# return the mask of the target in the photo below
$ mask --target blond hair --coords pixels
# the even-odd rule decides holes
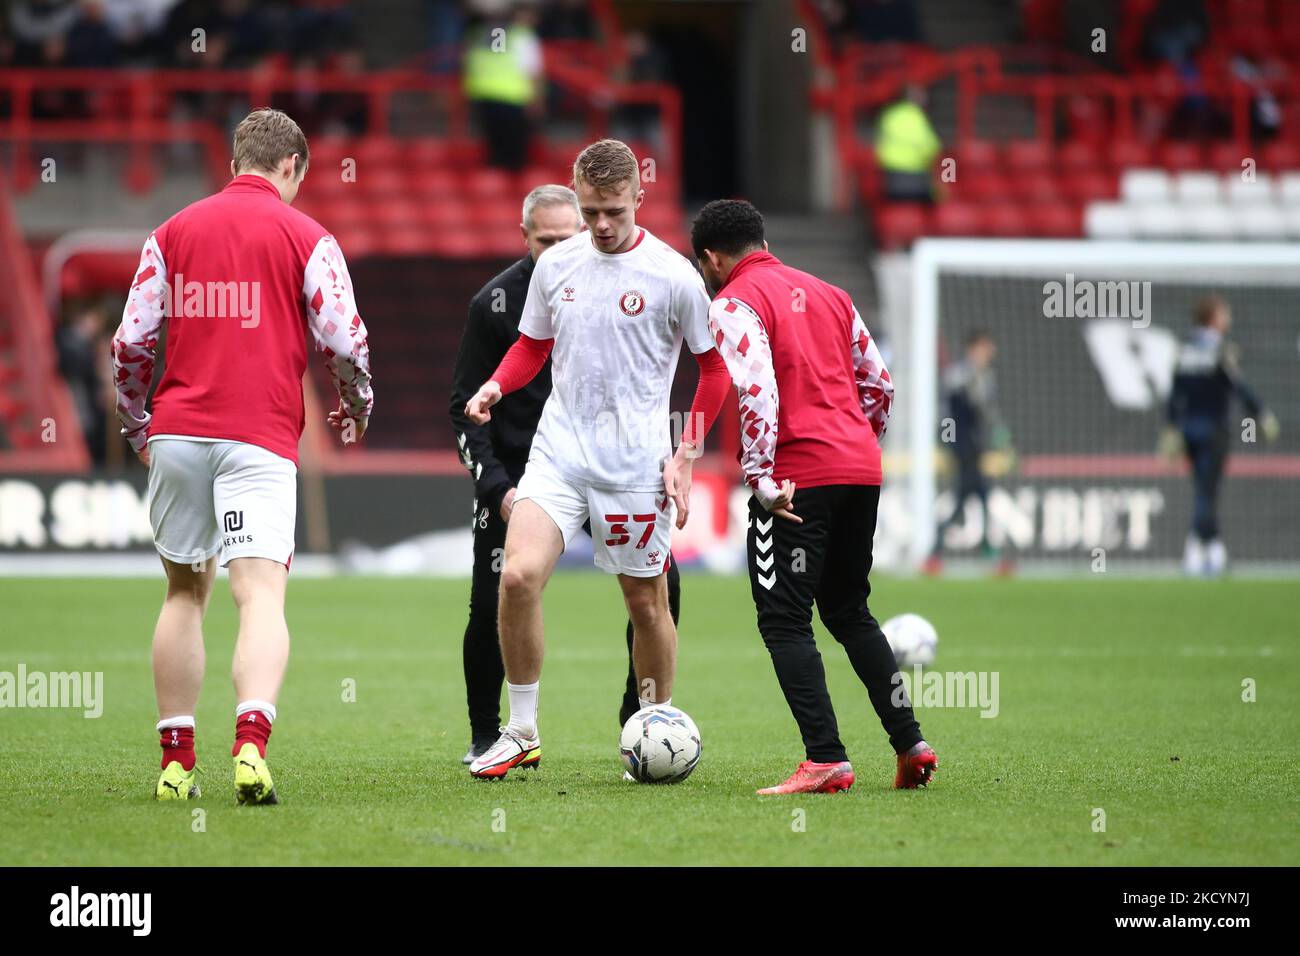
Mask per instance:
[[[239,124],[234,133],[233,150],[234,167],[237,172],[253,169],[273,173],[285,157],[298,153],[294,171],[295,179],[301,178],[308,164],[309,154],[306,138],[298,124],[284,112],[268,108],[254,110]]]
[[[604,139],[588,145],[578,156],[573,166],[573,180],[575,187],[582,182],[602,192],[618,192],[630,183],[634,190],[640,186],[638,161],[630,148],[623,142],[611,139]]]

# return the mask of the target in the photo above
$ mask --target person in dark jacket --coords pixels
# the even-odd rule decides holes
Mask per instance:
[[[1277,438],[1279,423],[1239,374],[1235,350],[1225,339],[1232,320],[1229,304],[1216,294],[1199,299],[1193,311],[1194,329],[1179,350],[1167,408],[1168,426],[1161,442],[1162,451],[1172,458],[1184,453],[1190,465],[1194,490],[1192,525],[1184,550],[1184,570],[1190,575],[1220,575],[1226,570],[1227,553],[1218,531],[1217,500],[1233,429],[1229,413],[1234,395],[1242,402],[1250,418],[1252,434],[1256,429],[1268,442]]]
[[[519,336],[518,326],[536,259],[553,245],[577,233],[583,227],[575,193],[563,185],[541,185],[524,200],[521,231],[528,254],[488,282],[471,300],[468,320],[456,362],[449,408],[460,456],[475,484],[473,516],[474,558],[469,620],[464,636],[463,657],[472,743],[462,762],[469,764],[497,740],[500,723],[500,697],[504,674],[497,627],[498,593],[506,530],[517,484],[522,476],[541,413],[551,390],[550,361],[528,385],[500,400],[487,424],[475,425],[465,414],[465,405],[491,375]],[[639,709],[636,679],[631,663],[632,626],[629,621],[626,634],[630,665],[619,715],[620,726]],[[666,574],[672,619],[677,622],[680,609],[680,576],[670,555]]]

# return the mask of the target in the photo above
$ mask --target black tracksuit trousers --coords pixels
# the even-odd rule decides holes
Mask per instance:
[[[897,666],[892,652],[868,606],[869,580],[880,487],[860,485],[831,485],[797,490],[791,510],[804,521],[801,525],[768,513],[756,499],[750,499],[747,539],[748,567],[760,633],[770,653],[782,691],[801,732],[808,759],[820,763],[845,761],[848,757],[838,734],[837,722],[810,622],[814,602],[825,628],[843,646],[896,752],[904,752],[923,738],[908,699],[894,706]]]
[[[501,656],[497,621],[500,572],[504,554],[506,523],[489,508],[480,508],[474,517],[473,570],[468,624],[464,635],[463,660],[472,740],[495,740],[500,726],[500,697],[505,674]],[[635,674],[631,653],[634,627],[629,620],[625,631],[629,658],[628,673],[619,714],[620,726],[640,708]],[[680,574],[670,554],[666,573],[670,610],[674,622],[678,622],[680,611]]]

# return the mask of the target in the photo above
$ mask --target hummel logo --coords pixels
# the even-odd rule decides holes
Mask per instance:
[[[563,296],[561,301],[566,302],[571,302],[575,301],[573,297],[576,291],[574,287],[565,287],[563,290]]]

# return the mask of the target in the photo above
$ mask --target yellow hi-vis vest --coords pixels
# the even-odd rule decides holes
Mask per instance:
[[[532,31],[526,28],[512,25],[505,28],[505,36],[495,43],[491,33],[477,35],[472,41],[465,55],[464,68],[464,90],[468,99],[501,102],[524,107],[534,98],[534,82],[520,64],[516,53],[520,40],[533,40]]]
[[[883,169],[898,172],[923,173],[930,169],[941,145],[924,111],[915,103],[901,101],[888,106],[880,117],[876,148],[877,161]]]

